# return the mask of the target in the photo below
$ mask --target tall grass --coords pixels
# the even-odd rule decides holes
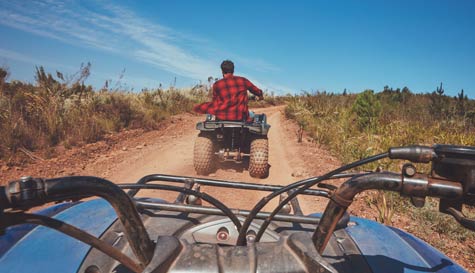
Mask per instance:
[[[414,94],[407,88],[393,90],[387,87],[377,94],[369,90],[357,95],[351,94],[338,95],[324,92],[306,93],[289,98],[285,112],[287,117],[294,119],[306,130],[315,141],[325,146],[345,164],[368,156],[387,151],[389,147],[414,144],[431,145],[436,143],[443,144],[475,145],[475,101],[467,98],[462,91],[455,97],[445,96],[442,85],[433,92],[425,94]],[[367,196],[367,204],[375,209],[375,214],[378,220],[387,224],[391,224],[394,212],[405,214],[414,221],[411,227],[418,236],[430,240],[430,233],[443,233],[445,240],[453,239],[463,243],[469,239],[473,241],[475,237],[473,233],[467,232],[447,216],[441,215],[434,207],[434,201],[430,200],[424,209],[413,209],[409,202],[395,194],[376,192]],[[386,170],[400,171],[402,162],[385,160],[365,167],[371,169],[381,167]],[[418,171],[428,171],[430,166],[420,165]]]
[[[105,88],[98,90],[84,84],[84,80],[89,76],[90,64],[81,67],[80,71],[72,76],[66,77],[58,71],[56,76],[46,73],[42,66],[36,69],[36,82],[33,84],[14,81],[7,82],[8,72],[4,69],[0,69],[0,158],[8,160],[20,149],[34,150],[40,148],[51,147],[61,143],[67,146],[98,141],[107,133],[119,131],[123,129],[138,128],[153,129],[157,127],[160,121],[171,115],[191,110],[193,105],[207,99],[208,91],[200,86],[190,89],[183,90],[172,88],[165,90],[161,88],[136,93]]]
[[[337,156],[346,163],[377,153],[386,151],[389,147],[413,144],[424,144],[445,143],[465,145],[475,145],[475,101],[469,99],[465,96],[455,98],[437,94],[414,94],[409,91],[386,89],[376,94],[369,92],[364,92],[358,95],[337,95],[325,92],[312,94],[305,94],[289,98],[285,112],[287,117],[294,119],[319,143],[325,145]],[[435,116],[435,105],[440,101],[444,101],[443,106],[437,106],[440,112]],[[385,162],[385,169],[391,168],[395,163]]]

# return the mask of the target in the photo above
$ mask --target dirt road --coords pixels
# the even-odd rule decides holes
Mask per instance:
[[[101,176],[118,183],[135,182],[144,175],[156,173],[190,176],[196,176],[193,166],[193,145],[198,132],[194,125],[204,117],[187,114],[175,117],[168,127],[163,130],[160,136],[144,135],[123,147],[118,151],[112,151],[108,157],[100,158],[85,168],[83,172],[94,175]],[[209,175],[208,178],[269,184],[285,185],[298,180],[325,172],[338,166],[338,161],[309,141],[298,143],[296,133],[297,129],[295,125],[283,117],[283,106],[255,109],[257,113],[265,112],[268,116],[268,123],[272,126],[269,133],[269,162],[271,166],[269,176],[264,179],[251,178],[247,170],[247,166],[232,164],[223,165],[214,173]],[[216,197],[223,202],[235,208],[248,209],[267,193],[243,191],[219,188],[204,187],[202,190]],[[324,208],[321,201],[314,197],[306,197],[301,202],[303,212],[320,211]],[[167,194],[154,192],[153,195],[172,200],[176,194]],[[277,200],[266,208],[268,210],[276,205]]]
[[[131,183],[148,174],[167,174],[189,176],[196,176],[193,164],[193,148],[198,132],[195,128],[197,122],[203,120],[204,116],[187,113],[175,116],[163,122],[159,130],[145,132],[141,130],[135,130],[125,131],[107,136],[104,140],[79,147],[73,147],[69,149],[59,146],[55,148],[54,156],[49,159],[38,159],[46,156],[37,151],[34,162],[15,167],[9,167],[0,162],[0,182],[5,183],[23,176],[43,177],[47,178],[71,175],[83,175],[103,177],[116,183]],[[286,119],[283,113],[285,106],[254,109],[256,113],[266,113],[268,117],[268,122],[271,126],[269,133],[269,159],[270,169],[269,176],[264,179],[250,178],[246,165],[229,164],[223,165],[214,173],[210,174],[207,178],[278,185],[285,185],[308,177],[322,174],[339,166],[339,162],[316,144],[305,138],[302,143],[297,142],[297,132],[298,128],[293,122]],[[263,192],[243,191],[220,188],[203,187],[202,190],[212,195],[231,207],[250,210],[257,201],[269,192]],[[325,199],[313,197],[299,198],[304,213],[322,211],[326,203]],[[138,194],[160,197],[170,201],[175,199],[176,193],[152,191],[138,193]],[[269,210],[275,207],[277,199],[264,209]]]

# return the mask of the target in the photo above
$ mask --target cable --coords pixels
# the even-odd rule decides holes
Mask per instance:
[[[384,153],[366,158],[346,165],[329,172],[319,177],[311,178],[293,183],[279,190],[275,191],[262,199],[254,206],[249,215],[245,220],[241,228],[236,244],[242,246],[246,244],[246,238],[247,230],[257,214],[270,200],[283,193],[292,189],[302,186],[302,187],[298,189],[285,198],[262,224],[256,237],[256,242],[258,241],[273,218],[284,205],[303,191],[315,185],[324,180],[329,179],[333,176],[344,171],[369,163],[375,161],[388,157],[388,153]]]
[[[12,226],[25,223],[34,224],[45,226],[56,230],[80,241],[95,248],[116,260],[132,271],[136,273],[142,272],[145,266],[132,259],[107,243],[95,237],[84,231],[62,221],[42,215],[33,214],[29,214],[21,212],[5,212],[2,221],[2,227]]]
[[[286,198],[281,202],[278,205],[271,214],[262,224],[256,236],[255,241],[258,242],[275,215],[279,212],[282,207],[299,194],[303,191],[315,185],[319,181],[313,181],[315,182],[310,182],[299,188],[293,192]],[[363,159],[339,168],[320,177],[322,178],[328,175],[331,177],[331,172],[340,172],[362,165],[375,161],[379,160],[388,156],[388,153],[384,153]]]
[[[168,185],[146,184],[118,184],[119,187],[125,189],[131,189],[135,190],[136,189],[140,190],[141,189],[157,189],[171,191],[182,192],[186,194],[193,195],[201,198],[222,211],[235,225],[238,231],[241,229],[241,224],[239,220],[233,212],[225,205],[221,202],[215,198],[205,193],[199,192],[192,190]]]

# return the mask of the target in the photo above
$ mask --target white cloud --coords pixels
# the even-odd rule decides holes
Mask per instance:
[[[107,1],[89,2],[46,0],[32,0],[30,1],[0,1],[0,24],[13,28],[73,45],[97,49],[118,54],[141,62],[150,64],[166,71],[195,80],[204,80],[212,75],[216,76],[219,72],[219,64],[222,59],[215,56],[230,56],[243,66],[251,67],[257,71],[278,71],[275,67],[268,63],[261,60],[241,57],[236,54],[227,54],[211,45],[206,41],[193,35],[184,34],[141,17],[137,14],[130,10]],[[2,50],[0,54],[8,58],[26,62],[45,64],[44,60],[35,60],[28,56]],[[266,84],[263,89],[275,90]],[[191,50],[189,45],[193,45]]]
[[[149,63],[170,72],[194,79],[204,79],[211,75],[215,74],[218,69],[213,61],[192,54],[179,45],[190,42],[184,36],[158,24],[142,19],[131,11],[109,3],[102,3],[93,9],[104,10],[108,12],[100,13],[73,1],[62,2],[51,0],[42,1],[20,2],[11,1],[7,2],[0,2],[0,24],[74,45],[95,48],[124,55],[142,62]]]

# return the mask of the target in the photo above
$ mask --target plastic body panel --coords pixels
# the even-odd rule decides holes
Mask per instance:
[[[369,272],[402,273],[435,272],[443,273],[450,272],[458,273],[466,271],[434,248],[411,235],[400,230],[382,225],[376,222],[351,216],[348,227],[337,230],[323,256],[323,265],[330,264],[340,272]],[[306,224],[294,226],[290,223],[274,222],[270,227],[273,232],[277,232],[287,238],[298,230],[308,231],[308,235],[296,240],[298,247],[288,252],[290,245],[283,243],[286,241],[260,243],[253,248],[211,245],[204,243],[195,245],[191,242],[182,241],[184,248],[177,263],[170,269],[175,272],[181,272],[188,269],[185,265],[192,260],[196,263],[196,271],[206,272],[223,268],[232,269],[236,272],[249,272],[249,263],[256,260],[255,269],[264,272],[278,271],[284,268],[276,267],[282,262],[290,266],[284,269],[298,272],[304,271],[302,265],[294,264],[292,257],[302,249],[306,249],[305,253],[313,255],[311,260],[318,261],[320,257],[313,252],[309,236],[315,226]],[[36,227],[24,236],[0,258],[0,272],[77,272],[86,258],[100,258],[99,253],[88,246],[51,229],[40,227]],[[110,228],[116,219],[115,213],[108,203],[99,198],[75,205],[56,214],[55,218],[76,226],[99,238],[107,229],[109,233],[116,233]],[[168,215],[164,218],[146,217],[145,222],[151,237],[172,235],[177,236],[197,225],[196,221],[203,223],[214,221],[221,222],[221,217],[205,217],[195,214],[184,215],[179,213],[164,212],[156,215]],[[117,241],[113,237],[111,241]]]
[[[417,273],[421,272],[456,273],[468,272],[461,267],[453,262],[447,257],[431,246],[409,234],[397,229],[388,227],[373,221],[360,218],[352,217],[350,221],[356,223],[346,228],[348,233],[357,245],[373,272],[398,273]]]
[[[9,249],[0,259],[0,273],[45,272],[77,272],[78,269],[91,247],[83,243],[52,229],[38,226],[20,239],[15,246]],[[87,232],[96,237],[101,235],[116,219],[116,215],[113,209],[105,200],[99,199],[95,199],[90,201],[78,204],[55,215],[54,218],[75,226]]]
[[[13,226],[6,229],[5,235],[1,237],[0,244],[0,258],[23,237],[36,227],[36,225],[30,224],[22,224],[24,225]],[[70,207],[79,204],[76,202],[69,202],[67,203],[61,203],[47,208],[34,213],[46,216],[51,217]]]

